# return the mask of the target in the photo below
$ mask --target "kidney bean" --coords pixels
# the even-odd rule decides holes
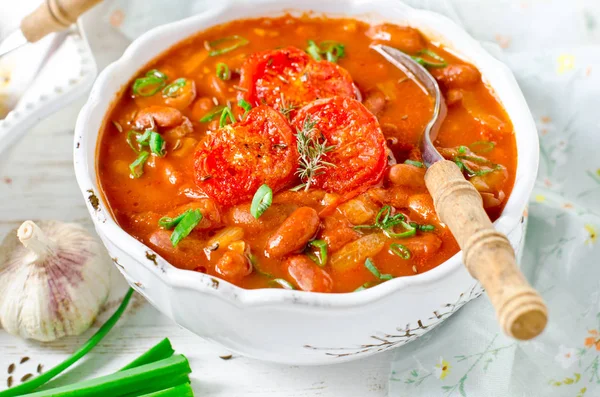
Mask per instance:
[[[283,266],[300,290],[314,292],[331,292],[333,288],[333,282],[329,274],[324,270],[319,267],[310,259],[304,255],[295,255],[286,259]]]
[[[432,75],[443,85],[447,88],[465,88],[476,83],[481,80],[481,74],[476,68],[468,64],[453,64],[444,68],[431,70]]]
[[[405,240],[399,240],[411,253],[413,257],[418,257],[422,259],[430,256],[437,252],[440,248],[442,244],[442,241],[439,237],[432,233],[424,233],[421,235]]]
[[[252,267],[248,259],[243,255],[238,252],[231,250],[229,250],[224,253],[215,266],[215,271],[226,280],[233,282],[238,281],[252,272]]]
[[[285,255],[302,249],[317,232],[320,221],[317,211],[309,207],[300,207],[293,212],[280,226],[275,233],[270,236],[265,249],[267,256],[272,257],[281,257]]]
[[[417,220],[421,222],[426,222],[438,226],[440,223],[440,221],[435,210],[433,200],[430,194],[425,193],[423,194],[417,194],[410,196],[408,203],[408,207],[410,208],[410,213],[411,219]]]
[[[367,91],[363,104],[374,116],[378,117],[383,111],[386,105],[386,95],[381,91],[377,89]]]
[[[388,178],[390,182],[397,186],[410,186],[416,188],[426,188],[424,178],[426,169],[408,164],[396,164],[388,168]]]

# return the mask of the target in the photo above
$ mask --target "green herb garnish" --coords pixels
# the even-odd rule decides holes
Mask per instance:
[[[158,223],[160,227],[161,227],[168,230],[172,229],[177,226],[186,215],[190,212],[191,212],[191,209],[186,211],[174,218],[168,217],[166,216],[161,218]]]
[[[209,42],[208,43],[209,52],[209,56],[216,56],[224,54],[234,50],[249,43],[247,39],[238,35],[234,35],[222,38]],[[227,43],[232,43],[224,46],[219,46]]]
[[[368,282],[366,282],[355,290],[352,292],[359,292],[369,288],[378,283]]]
[[[270,279],[269,284],[273,285],[277,285],[282,287],[284,289],[291,290],[295,290],[295,288],[291,283],[284,279],[280,278],[276,278],[276,279],[271,280]]]
[[[425,168],[424,164],[422,162],[410,160],[408,159],[404,161],[404,164],[406,164],[421,168]]]
[[[482,157],[475,156],[469,155],[457,155],[453,160],[457,165],[461,171],[465,171],[469,177],[486,175],[486,174],[502,169],[502,166],[494,163],[489,160]],[[474,169],[465,162],[465,160],[480,164],[489,168],[479,169]]]
[[[129,302],[134,290],[130,288],[117,309],[113,314],[87,342],[68,358],[59,364],[47,371],[32,379],[12,388],[0,392],[0,397],[12,397],[21,396],[29,393],[48,382],[83,357],[90,351],[107,335],[117,322],[125,310]]]
[[[321,42],[320,46],[316,44],[316,42],[312,40],[308,40],[308,46],[306,51],[311,57],[317,61],[321,61],[324,55],[326,60],[335,63],[340,58],[345,57],[345,46],[339,42],[331,41],[325,41]]]
[[[212,121],[216,116],[221,114],[223,110],[226,106],[222,105],[218,105],[220,106],[216,106],[212,109],[204,116],[198,121],[203,122],[208,122]]]
[[[308,247],[314,247],[318,249],[317,255],[311,252],[307,252],[307,256],[317,264],[321,267],[323,267],[326,265],[328,258],[328,247],[327,243],[323,240],[313,240],[308,243]]]
[[[148,71],[144,77],[136,79],[132,87],[133,94],[137,96],[141,96],[146,97],[151,96],[155,94],[161,90],[166,84],[167,76],[163,73],[156,69]]]
[[[254,195],[251,205],[250,211],[253,217],[257,219],[271,206],[273,197],[273,193],[271,188],[266,184],[261,185]]]
[[[394,277],[390,274],[381,274],[380,272],[374,264],[371,258],[367,258],[364,265],[378,280],[382,280],[384,281],[392,279]]]
[[[405,238],[413,236],[416,234],[416,229],[408,223],[406,222],[406,218],[402,213],[398,213],[392,216],[392,209],[390,206],[386,205],[378,212],[374,224],[368,225],[360,225],[354,226],[354,229],[380,229],[388,238]],[[402,226],[406,231],[399,233],[394,232],[394,227],[398,225]]]
[[[468,149],[466,146],[462,146],[462,145],[458,147],[457,152],[460,154],[466,154]]]
[[[162,91],[162,93],[163,97],[167,97],[171,98],[179,96],[182,89],[187,83],[187,80],[184,78],[178,78],[170,84],[165,87]]]
[[[429,232],[435,230],[435,226],[427,224],[421,225],[415,222],[410,222],[409,224],[413,227],[420,231],[427,232]]]
[[[307,115],[304,121],[301,129],[297,129],[297,150],[299,154],[299,166],[296,173],[303,182],[303,183],[291,189],[297,191],[303,189],[307,192],[311,185],[315,182],[315,178],[323,173],[323,170],[327,167],[335,167],[335,165],[324,160],[325,154],[335,148],[335,146],[327,146],[327,139],[319,140],[317,132],[315,127],[316,123],[311,117]]]
[[[469,145],[469,147],[473,152],[478,153],[487,153],[491,151],[495,148],[495,144],[494,142],[486,141],[476,141]]]
[[[196,210],[191,210],[185,214],[181,220],[177,224],[173,232],[170,237],[173,247],[177,246],[181,240],[188,236],[191,232],[198,224],[202,220],[203,216],[199,209],[194,209]]]
[[[411,253],[409,249],[405,246],[401,244],[397,243],[393,243],[391,244],[390,245],[390,249],[393,253],[397,255],[403,259],[407,260],[411,258]]]
[[[159,133],[152,131],[150,135],[149,142],[149,146],[152,153],[160,157],[164,157],[166,154],[166,142]]]
[[[144,170],[144,166],[150,154],[146,151],[141,151],[135,161],[129,165],[130,173],[130,175],[134,178],[140,178],[143,174]]]
[[[252,108],[252,106],[250,103],[243,99],[240,99],[238,102],[238,106],[239,106],[245,110],[245,112],[243,115],[244,118]]]
[[[231,79],[231,72],[227,64],[223,63],[218,63],[216,66],[216,74],[218,78],[224,81],[227,81]]]
[[[428,49],[424,49],[417,52],[416,56],[410,56],[413,60],[425,67],[438,68],[442,68],[447,66],[446,60],[434,52]],[[421,57],[421,55],[425,55],[439,62],[432,62]]]
[[[235,123],[236,121],[234,116],[230,108],[228,107],[224,107],[221,114],[219,121],[219,127],[222,128],[226,125],[231,123]],[[230,121],[228,124],[227,119],[228,117]]]

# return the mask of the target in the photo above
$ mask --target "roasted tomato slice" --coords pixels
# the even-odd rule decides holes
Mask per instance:
[[[334,63],[326,61],[315,61],[303,51],[295,47],[288,47],[282,49],[265,51],[253,54],[246,60],[242,67],[240,84],[245,90],[239,95],[254,106],[265,104],[278,109],[289,109],[301,107],[314,100],[336,96],[356,97],[353,81],[349,73]]]
[[[250,200],[261,184],[268,184],[275,193],[292,180],[297,167],[297,153],[292,129],[283,115],[268,106],[260,106],[251,110],[243,121],[223,127],[206,137],[195,154],[195,180],[199,188],[223,206],[227,206]]]
[[[313,102],[299,110],[293,121],[294,126],[298,132],[309,130],[309,135],[314,142],[324,143],[331,148],[322,156],[322,164],[326,165],[314,176],[312,185],[330,192],[336,192],[344,195],[348,198],[365,190],[370,186],[380,181],[385,171],[387,160],[385,140],[377,119],[357,100],[345,97],[334,97]]]

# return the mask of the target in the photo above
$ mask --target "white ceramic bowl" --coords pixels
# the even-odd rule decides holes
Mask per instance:
[[[96,171],[96,147],[103,120],[120,90],[145,64],[181,40],[208,27],[236,19],[280,15],[286,11],[298,12],[311,10],[333,16],[348,16],[372,22],[385,21],[417,27],[431,39],[453,49],[465,59],[477,66],[504,106],[514,126],[518,150],[518,165],[515,185],[502,216],[494,223],[497,229],[507,234],[515,249],[520,250],[524,229],[523,213],[533,186],[538,164],[538,141],[534,123],[524,99],[510,70],[491,56],[473,39],[450,20],[434,13],[410,8],[395,0],[260,0],[251,2],[222,2],[211,10],[184,20],[154,29],[133,42],[122,57],[101,73],[77,121],[74,158],[77,178],[97,230],[119,269],[131,285],[160,311],[194,333],[244,355],[270,361],[293,364],[322,364],[352,360],[408,343],[432,329],[470,300],[480,295],[483,290],[462,266],[460,253],[429,272],[408,277],[397,278],[359,293],[327,294],[277,289],[246,290],[205,274],[177,269],[119,227],[103,201],[93,200],[101,197]]]

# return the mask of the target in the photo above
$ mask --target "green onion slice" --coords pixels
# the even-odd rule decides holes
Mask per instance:
[[[457,152],[460,154],[465,154],[467,153],[467,149],[469,149],[465,146],[461,145],[460,147],[459,145]]]
[[[252,105],[244,99],[240,99],[238,102],[238,106],[242,107],[245,111],[245,112],[243,116],[244,118],[251,109],[252,109]]]
[[[306,50],[306,51],[313,59],[317,61],[321,61],[322,59],[321,54],[321,50],[317,44],[312,40],[308,40],[308,46]]]
[[[486,141],[476,141],[469,145],[469,147],[473,152],[478,153],[487,153],[491,151],[495,148],[495,144],[494,142]]]
[[[186,85],[187,81],[185,78],[178,78],[170,84],[165,87],[162,91],[163,98],[164,97],[169,97],[171,98],[176,97],[180,95],[180,92],[185,85]]]
[[[221,38],[207,43],[210,49],[209,56],[216,56],[224,54],[232,51],[249,43],[247,39],[241,36],[237,35],[234,35],[222,38]]]
[[[166,142],[159,133],[152,131],[150,135],[149,142],[150,149],[152,153],[160,157],[164,157],[166,154]]]
[[[323,267],[326,265],[328,258],[328,247],[327,243],[323,240],[313,240],[307,244],[312,247],[318,248],[318,254],[314,254],[311,252],[308,253],[308,255],[315,263],[321,267]]]
[[[144,77],[136,79],[133,84],[132,89],[134,95],[139,96],[146,97],[151,96],[155,94],[161,90],[166,84],[167,76],[163,73],[156,69],[148,71]]]
[[[188,236],[191,232],[198,224],[202,220],[203,216],[199,209],[195,209],[197,210],[192,210],[186,213],[183,218],[179,221],[170,237],[173,247],[177,246],[181,240]]]
[[[434,225],[424,224],[426,225],[421,225],[415,222],[410,222],[410,226],[420,231],[427,232],[435,230],[435,226]]]
[[[389,280],[393,278],[393,276],[389,274],[381,274],[380,272],[374,264],[371,258],[367,258],[364,265],[377,279],[385,281],[385,280]]]
[[[223,63],[218,63],[216,66],[216,74],[218,78],[224,81],[227,81],[231,79],[231,72],[227,64]]]
[[[141,151],[143,152],[140,152],[137,158],[134,162],[129,165],[130,172],[132,177],[138,179],[136,178],[140,178],[143,174],[144,170],[144,166],[150,154],[146,151]]]
[[[213,120],[218,115],[220,115],[225,107],[224,105],[219,105],[210,110],[210,111],[199,120],[201,122],[209,122]]]
[[[440,56],[434,52],[428,49],[424,49],[420,51],[414,56],[410,56],[413,60],[425,67],[438,68],[442,68],[447,66],[447,62]],[[439,62],[432,62],[423,58],[419,55],[426,55],[431,58],[435,59],[435,60]]]
[[[408,159],[404,161],[404,164],[412,165],[416,167],[423,168],[425,168],[424,164],[422,162],[410,160]]]
[[[138,134],[136,138],[136,140],[140,145],[141,146],[148,146],[149,144],[149,140],[151,136],[151,135],[154,131],[147,129],[149,130],[145,130],[143,134]]]
[[[219,121],[219,127],[221,128],[228,124],[237,122],[236,121],[235,118],[230,108],[228,107],[224,107],[221,114]],[[227,122],[227,118],[229,118],[230,122],[229,123]]]
[[[395,254],[402,258],[403,259],[407,260],[411,258],[411,253],[409,249],[405,246],[401,244],[396,243],[392,243],[390,246],[390,250]]]
[[[355,290],[353,291],[355,292],[359,292],[369,288],[373,286],[375,284],[371,282],[366,282]]]
[[[291,283],[284,279],[280,278],[277,278],[270,281],[269,284],[275,285],[279,285],[280,286],[284,289],[293,290],[295,290],[295,288]]]
[[[257,219],[271,206],[273,197],[273,193],[271,188],[266,184],[262,184],[256,192],[253,198],[250,211],[253,217]]]
[[[329,40],[321,42],[320,46],[316,44],[316,42],[312,40],[308,40],[308,45],[306,51],[315,61],[322,61],[324,55],[328,62],[329,61],[335,63],[341,58],[345,56],[345,46],[338,42]]]
[[[178,225],[181,221],[191,210],[188,210],[174,218],[168,217],[166,216],[161,218],[158,223],[160,227],[161,227],[168,230],[172,229]]]

